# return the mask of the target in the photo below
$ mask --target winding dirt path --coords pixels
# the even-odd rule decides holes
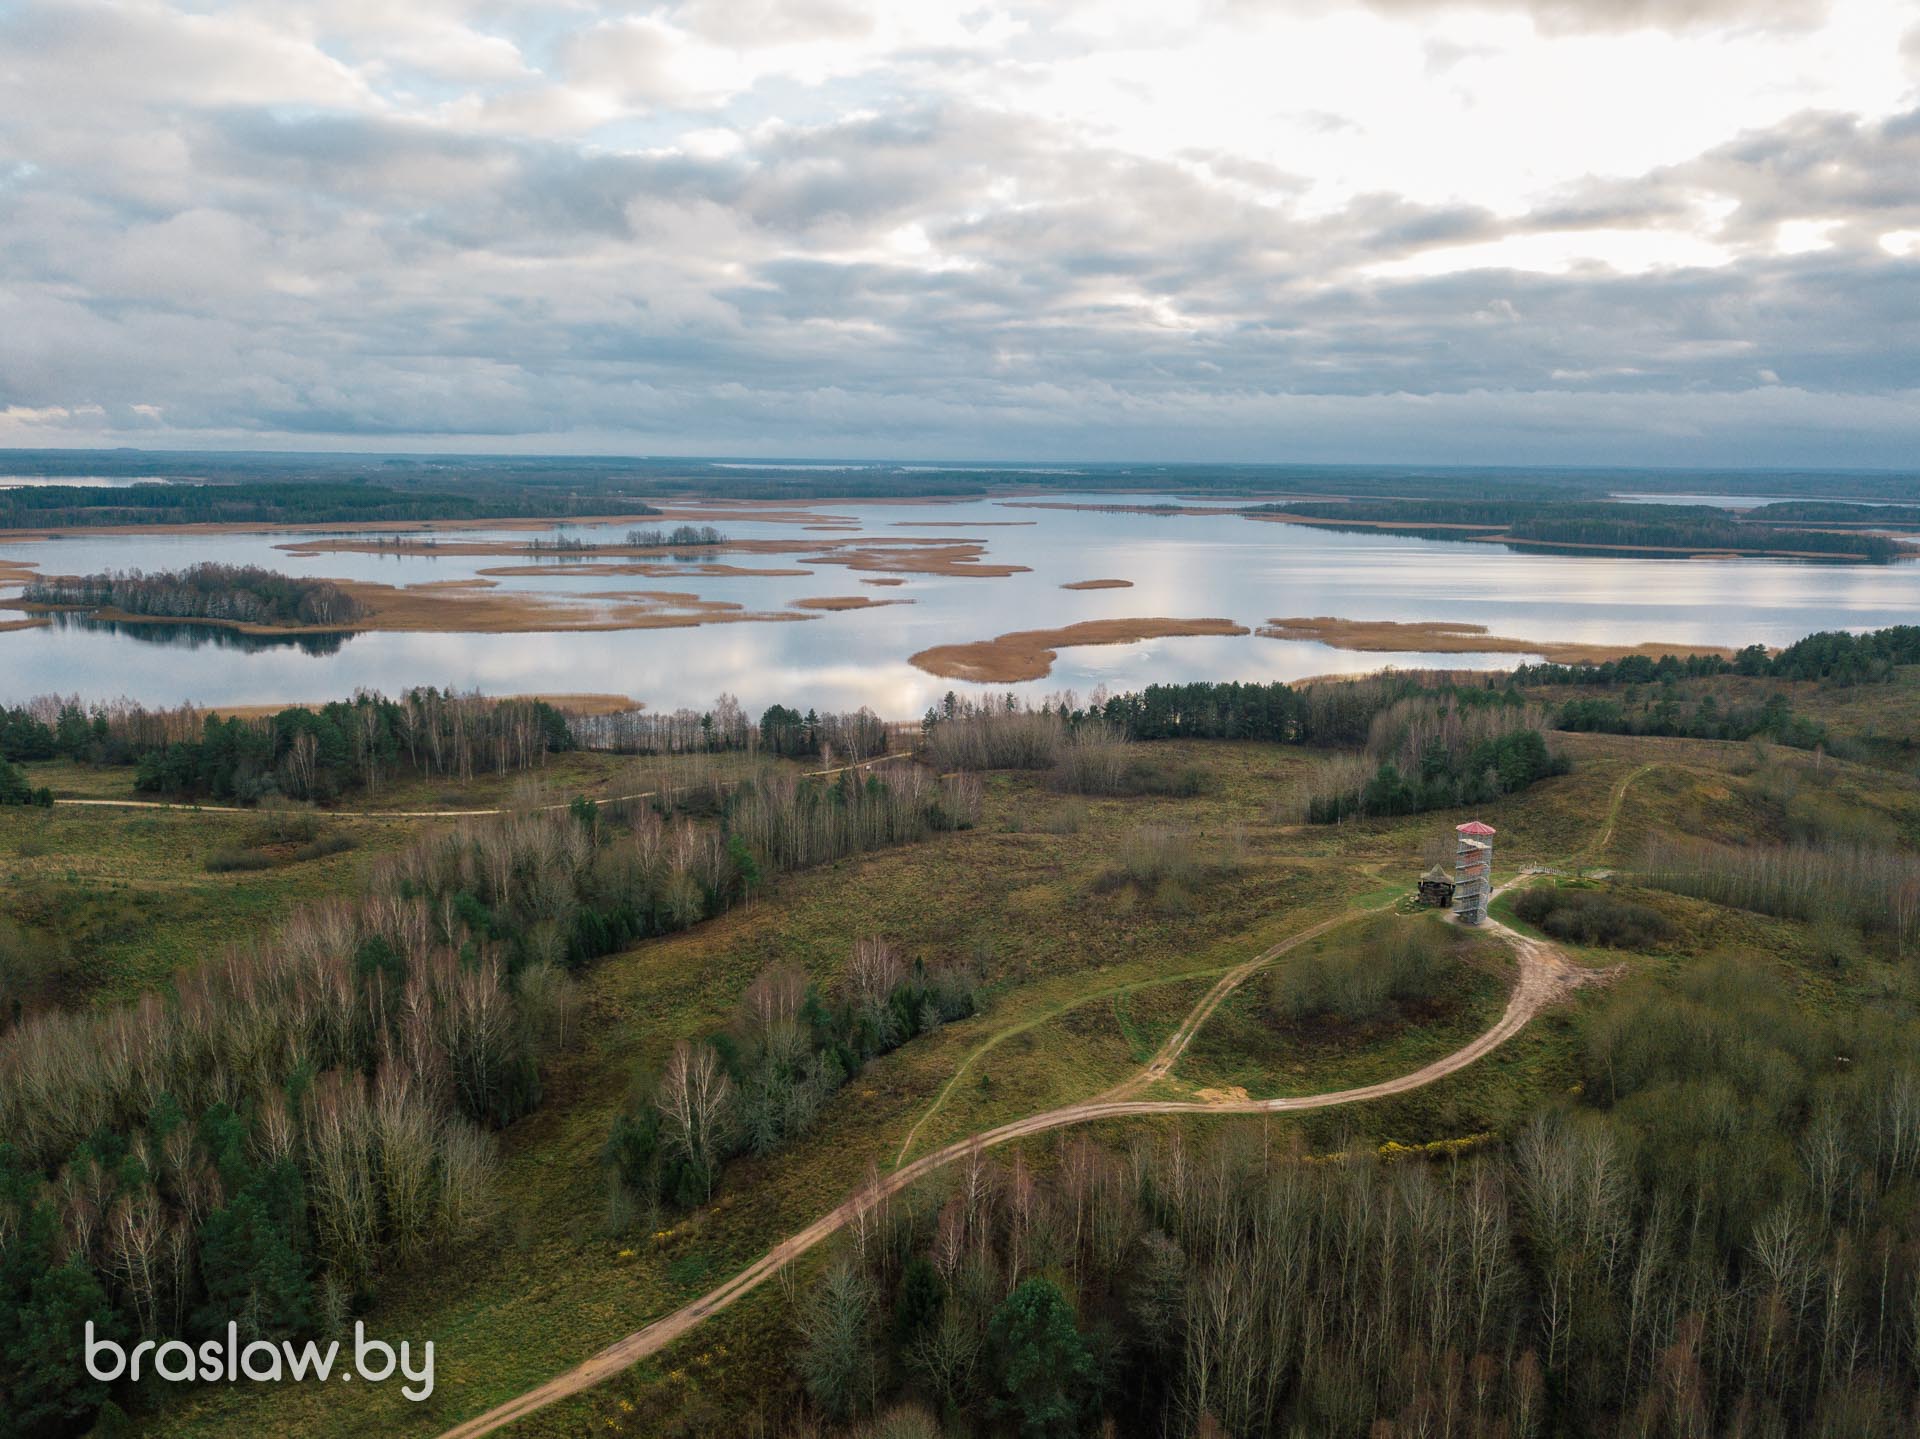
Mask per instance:
[[[1411,1073],[1365,1086],[1316,1095],[1220,1101],[1149,1100],[1123,1097],[1168,1072],[1207,1018],[1240,982],[1279,954],[1354,917],[1338,916],[1299,932],[1225,974],[1139,1076],[1103,1096],[1038,1113],[949,1144],[875,1180],[706,1295],[610,1345],[576,1367],[448,1431],[440,1439],[477,1439],[552,1403],[592,1387],[653,1354],[753,1290],[794,1259],[812,1249],[876,1205],[938,1169],[973,1154],[1051,1130],[1108,1119],[1162,1114],[1241,1114],[1297,1112],[1385,1098],[1421,1088],[1469,1066],[1519,1032],[1540,1010],[1595,978],[1570,963],[1551,946],[1521,934],[1489,916],[1482,927],[1504,937],[1517,951],[1519,974],[1500,1020],[1463,1047]]]
[[[1342,925],[1358,919],[1365,910],[1330,918],[1297,932],[1223,974],[1148,1063],[1139,1072],[1097,1097],[1101,1101],[1114,1101],[1139,1092],[1168,1075],[1181,1055],[1224,1000],[1253,974],[1287,952]]]
[[[1596,859],[1602,857],[1614,834],[1627,791],[1636,780],[1649,773],[1658,766],[1658,762],[1649,762],[1631,770],[1618,781],[1612,790],[1603,828],[1583,853],[1583,858]]]

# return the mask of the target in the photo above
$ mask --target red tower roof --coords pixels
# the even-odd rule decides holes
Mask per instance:
[[[1497,833],[1495,829],[1479,821],[1470,821],[1456,827],[1458,833],[1473,836],[1491,836]]]

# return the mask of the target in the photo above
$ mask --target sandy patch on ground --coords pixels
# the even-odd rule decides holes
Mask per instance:
[[[1209,1103],[1230,1102],[1244,1102],[1250,1099],[1249,1091],[1243,1086],[1235,1085],[1203,1088],[1194,1091],[1194,1098],[1200,1101]]]
[[[1728,647],[1688,643],[1645,642],[1637,645],[1612,645],[1582,642],[1540,641],[1490,635],[1483,625],[1443,622],[1356,621],[1329,617],[1274,619],[1257,631],[1262,636],[1279,639],[1312,641],[1355,652],[1493,653],[1538,655],[1560,664],[1600,663],[1634,655],[1650,656],[1706,654],[1732,656]]]
[[[1060,588],[1071,591],[1086,591],[1125,588],[1132,588],[1133,582],[1127,580],[1114,578],[1103,578],[1060,584]]]
[[[1148,639],[1191,636],[1249,634],[1248,628],[1222,618],[1172,619],[1159,617],[1086,621],[1056,629],[1013,632],[986,641],[938,646],[915,653],[909,661],[921,670],[946,678],[985,683],[1008,683],[1045,678],[1061,648],[1083,645],[1130,643]]]
[[[793,601],[796,607],[814,610],[831,611],[859,610],[890,605],[911,604],[917,602],[907,598],[877,599],[863,595],[848,596],[810,597]]]

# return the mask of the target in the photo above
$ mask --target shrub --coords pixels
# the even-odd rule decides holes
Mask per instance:
[[[283,843],[271,848],[260,845],[229,847],[212,851],[205,861],[206,871],[214,873],[256,871],[322,858],[354,848],[358,841],[347,835],[333,832],[289,848]]]
[[[1290,1027],[1318,1019],[1354,1025],[1376,1021],[1403,1007],[1429,1004],[1443,996],[1464,935],[1429,921],[1411,923],[1382,916],[1367,922],[1354,943],[1308,955],[1273,970],[1267,982],[1268,1010],[1277,1023]]]
[[[1096,882],[1095,889],[1108,892],[1131,885],[1148,892],[1165,883],[1184,885],[1194,881],[1198,869],[1190,839],[1164,826],[1145,825],[1128,833],[1120,846],[1117,865],[1105,872]]]
[[[1514,910],[1521,918],[1555,938],[1574,944],[1641,950],[1654,948],[1673,937],[1674,927],[1663,915],[1648,907],[1601,891],[1570,889],[1547,885],[1522,890],[1513,901]]]
[[[53,798],[50,788],[36,788],[30,785],[24,772],[5,760],[0,760],[0,805],[19,805],[52,808]]]
[[[256,871],[275,867],[283,861],[279,856],[265,849],[244,847],[230,847],[214,851],[207,856],[204,866],[207,871],[213,873]]]
[[[1053,787],[1064,792],[1080,794],[1115,795],[1125,792],[1122,787],[1128,770],[1128,745],[1123,734],[1101,722],[1093,721],[1077,726],[1058,746],[1052,777]]]
[[[949,712],[939,716],[930,714],[923,726],[927,755],[936,770],[1044,769],[1054,765],[1064,742],[1065,726],[1059,715],[985,705],[977,707],[950,699]]]

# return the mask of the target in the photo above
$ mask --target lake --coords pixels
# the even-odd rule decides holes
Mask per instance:
[[[1568,556],[1248,521],[1229,514],[1166,516],[1025,507],[1003,498],[949,504],[813,503],[811,511],[845,517],[865,535],[979,540],[987,562],[1026,565],[1032,572],[1001,578],[906,575],[900,587],[865,587],[866,573],[779,556],[721,556],[742,565],[809,568],[808,577],[515,576],[500,587],[563,596],[611,588],[681,590],[759,611],[787,609],[798,598],[861,595],[914,602],[784,623],[737,623],[675,629],[509,635],[370,633],[322,644],[239,643],[190,626],[108,626],[84,623],[0,633],[0,702],[53,692],[163,704],[314,700],[428,684],[496,693],[597,691],[630,694],[657,709],[707,705],[724,690],[754,711],[776,701],[836,710],[865,704],[889,718],[915,717],[957,683],[914,669],[907,657],[923,648],[1100,618],[1221,616],[1249,626],[1293,616],[1479,623],[1495,635],[1596,642],[1786,643],[1814,630],[1910,623],[1920,611],[1920,563],[1881,566],[1765,560],[1669,560]],[[1195,679],[1283,680],[1396,666],[1510,667],[1514,655],[1362,654],[1249,634],[1063,649],[1048,678],[1003,688],[1029,697]],[[276,547],[313,534],[82,535],[0,546],[0,560],[31,561],[47,573],[175,569],[204,560],[398,584],[463,578],[526,558],[289,553]],[[713,516],[728,537],[811,542],[823,538],[796,525]],[[1047,502],[1186,503],[1176,496],[1047,496]],[[629,525],[566,528],[587,542],[618,542]],[[1131,579],[1131,589],[1064,591],[1061,583],[1104,578]],[[523,538],[525,533],[481,530],[443,538]]]

